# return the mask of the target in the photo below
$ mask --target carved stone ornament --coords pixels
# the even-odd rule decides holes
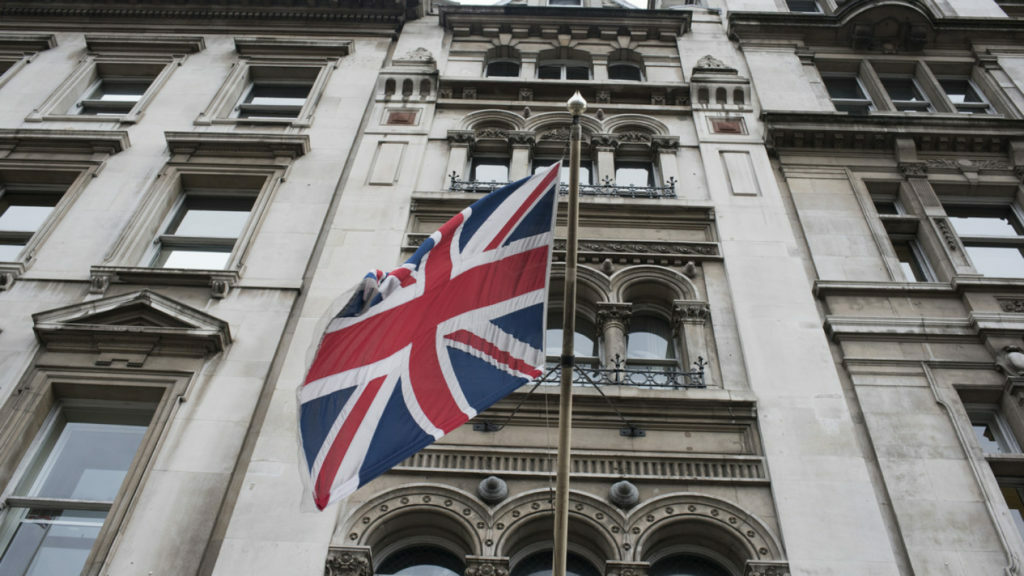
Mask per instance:
[[[477,99],[477,89],[474,87],[466,87],[462,89],[462,99],[467,100],[473,100]]]
[[[711,55],[706,55],[696,62],[692,72],[732,73],[733,74],[737,73],[737,69],[727,66],[725,63]]]
[[[973,160],[964,158],[956,159],[940,158],[942,159],[930,159],[926,160],[926,164],[927,168],[958,170],[962,172],[975,172],[983,170],[1009,170],[1010,166],[1008,162],[1004,160]]]
[[[325,563],[324,576],[372,576],[373,571],[369,547],[330,547]]]
[[[677,301],[673,305],[673,315],[674,323],[685,323],[704,324],[708,319],[710,315],[710,308],[706,302]]]
[[[535,133],[531,131],[509,131],[507,136],[510,143],[515,146],[533,146],[536,140]]]
[[[477,487],[477,495],[481,500],[490,505],[496,504],[508,497],[508,487],[506,482],[500,478],[492,475],[482,480]]]
[[[790,576],[790,572],[788,562],[780,561],[766,561],[758,562],[748,561],[745,569],[744,576]]]
[[[465,576],[507,576],[509,572],[509,559],[506,557],[495,557],[465,556],[466,562]]]
[[[2,271],[0,274],[0,291],[5,291],[10,289],[13,285],[15,281],[16,277],[14,273],[9,271]]]
[[[678,136],[651,136],[651,142],[653,147],[658,151],[673,152],[679,149],[680,144]]]
[[[610,90],[598,90],[596,93],[596,103],[606,104],[611,102]]]
[[[927,171],[928,167],[926,163],[922,162],[900,162],[898,167],[902,175],[906,178],[927,177]]]
[[[476,133],[471,130],[449,130],[447,133],[447,137],[449,144],[457,144],[470,145],[474,143],[476,138]]]
[[[620,144],[623,143],[636,143],[649,144],[652,139],[652,135],[648,133],[632,131],[634,132],[625,132],[617,133],[614,135]]]
[[[664,255],[689,255],[718,256],[717,244],[666,242],[632,242],[589,240],[579,240],[579,248],[580,252],[591,252],[613,254],[641,254]],[[555,251],[565,251],[565,239],[555,239]]]
[[[591,146],[599,148],[609,148],[613,149],[617,148],[620,142],[619,135],[617,134],[594,134],[591,139]]]
[[[605,576],[647,576],[650,566],[648,562],[631,562],[607,561]]]
[[[936,226],[947,246],[952,251],[957,251],[957,240],[952,228],[947,219],[943,218],[934,218],[933,220]]]
[[[501,128],[483,128],[475,131],[476,137],[478,139],[507,139],[509,136],[509,131]]]
[[[569,128],[556,128],[558,129],[547,130],[540,135],[540,139],[543,140],[567,141],[569,138]]]
[[[598,303],[597,321],[598,329],[603,331],[606,323],[617,323],[622,325],[624,330],[628,328],[629,320],[631,316],[631,304],[627,303]]]
[[[97,294],[101,295],[105,293],[109,286],[111,279],[111,275],[107,274],[92,274],[90,280],[89,294]]]
[[[419,47],[402,55],[398,60],[403,61],[426,63],[432,62],[435,60],[431,52],[425,48]]]
[[[636,505],[639,501],[639,492],[637,487],[626,479],[612,484],[609,490],[609,501],[613,504],[622,509],[627,510]]]
[[[1009,313],[1024,313],[1024,299],[1016,298],[996,298],[1001,311]]]
[[[519,101],[532,101],[534,98],[534,94],[533,89],[529,88],[519,88]]]
[[[1013,377],[1019,377],[1024,376],[1024,350],[1017,346],[1004,346],[996,356],[996,364],[1001,371],[1008,376]]]

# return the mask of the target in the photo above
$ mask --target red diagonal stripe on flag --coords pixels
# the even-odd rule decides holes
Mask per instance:
[[[502,229],[493,239],[485,249],[487,251],[492,250],[499,246],[508,235],[513,227],[520,223],[521,218],[527,210],[531,209],[536,201],[548,188],[559,174],[559,170],[553,170],[545,177],[539,185],[535,188],[526,201],[520,204],[516,212],[506,223]]]
[[[473,348],[491,357],[498,362],[507,366],[516,371],[527,375],[531,378],[537,378],[543,373],[535,367],[512,355],[497,347],[492,343],[466,330],[459,330],[446,336],[446,339],[461,343]]]

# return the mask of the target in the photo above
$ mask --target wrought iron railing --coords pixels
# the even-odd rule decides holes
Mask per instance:
[[[644,388],[665,388],[669,389],[690,388],[706,388],[705,371],[707,363],[702,357],[698,357],[690,371],[684,371],[674,366],[642,365],[628,365],[616,356],[612,369],[578,364],[573,369],[573,385],[617,385]],[[534,381],[546,385],[560,383],[560,370],[557,363],[549,363],[545,373]]]
[[[670,177],[666,186],[650,186],[616,185],[610,178],[606,178],[601,185],[580,184],[580,194],[584,196],[595,196],[657,199],[670,198],[677,198],[675,189],[676,181],[674,177]],[[448,191],[472,193],[488,193],[509,183],[507,182],[485,182],[461,179],[456,172],[449,175],[450,182]],[[561,183],[559,192],[563,195],[568,195],[568,183]]]

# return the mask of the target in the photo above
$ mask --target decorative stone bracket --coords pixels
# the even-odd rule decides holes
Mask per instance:
[[[324,576],[372,576],[373,570],[371,551],[369,547],[359,546],[349,547],[330,547],[325,561]]]
[[[790,572],[788,562],[784,561],[748,561],[745,567],[744,576],[790,576]]]
[[[631,562],[607,561],[605,576],[647,576],[650,566],[648,562]]]
[[[465,556],[466,563],[465,576],[508,576],[509,572],[509,557],[502,557]]]

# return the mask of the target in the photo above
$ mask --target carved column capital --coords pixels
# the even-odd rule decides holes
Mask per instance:
[[[476,133],[471,130],[448,130],[447,137],[450,145],[460,145],[470,147],[476,142]]]
[[[592,134],[590,142],[591,146],[597,149],[603,149],[613,151],[618,147],[620,142],[616,135],[612,134]]]
[[[899,162],[898,167],[902,175],[906,178],[920,178],[927,177],[927,163],[923,162]]]
[[[465,576],[508,576],[509,572],[509,557],[501,557],[466,556],[465,559],[466,563]]]
[[[790,576],[790,572],[788,562],[782,561],[748,561],[745,567],[744,576]]]
[[[708,303],[701,301],[673,301],[673,323],[676,327],[686,323],[693,324],[704,325],[710,316],[710,309]]]
[[[325,563],[324,576],[372,576],[373,571],[370,547],[358,546],[350,547],[330,547]]]
[[[650,567],[650,563],[644,562],[631,562],[607,561],[605,576],[647,576]]]
[[[628,328],[629,320],[631,316],[631,309],[632,305],[629,303],[622,303],[602,302],[597,304],[597,323],[599,331],[604,331],[606,324],[615,323],[620,325],[624,332]]]
[[[512,147],[531,147],[534,145],[536,138],[535,132],[531,131],[508,131],[507,137]]]
[[[658,136],[652,136],[651,140],[653,148],[657,152],[667,152],[672,153],[678,150],[680,143],[678,136],[668,136],[660,135]]]

